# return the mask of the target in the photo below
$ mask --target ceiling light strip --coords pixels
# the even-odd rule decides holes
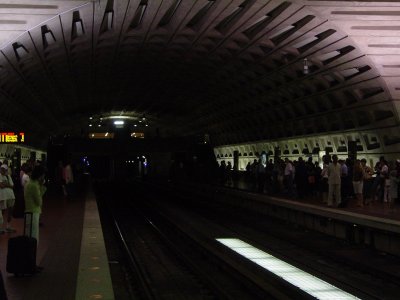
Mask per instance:
[[[256,248],[249,244],[239,239],[233,238],[217,238],[216,240],[239,254],[243,256],[267,270],[271,272],[316,298],[319,299],[360,299],[355,296],[348,293],[330,284],[279,259],[266,252]]]

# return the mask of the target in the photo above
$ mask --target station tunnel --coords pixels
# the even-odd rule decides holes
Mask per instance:
[[[260,1],[253,0],[225,1],[147,0],[99,1],[15,1],[1,4],[0,29],[0,73],[1,129],[26,133],[26,143],[44,147],[49,136],[69,135],[76,136],[111,132],[114,127],[109,121],[111,117],[121,116],[130,132],[148,137],[166,137],[205,136],[219,159],[232,157],[234,150],[243,158],[264,151],[273,153],[278,148],[283,155],[317,154],[321,151],[339,152],[354,147],[365,156],[395,155],[400,141],[398,104],[399,92],[399,54],[398,50],[399,4],[394,1]]]

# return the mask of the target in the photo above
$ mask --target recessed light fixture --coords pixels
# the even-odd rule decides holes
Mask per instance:
[[[89,124],[89,127],[92,127],[92,124]]]
[[[122,120],[116,120],[115,122],[114,120],[114,125],[123,125],[124,123],[124,121]]]

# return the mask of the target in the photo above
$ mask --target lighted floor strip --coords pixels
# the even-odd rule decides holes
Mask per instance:
[[[252,261],[267,270],[282,278],[286,281],[299,288],[309,294],[318,299],[360,299],[332,285],[285,262],[239,239],[231,238],[218,238],[216,240],[241,255]]]

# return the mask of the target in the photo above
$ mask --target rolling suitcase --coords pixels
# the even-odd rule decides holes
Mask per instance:
[[[36,273],[36,262],[37,240],[32,237],[32,225],[33,217],[32,213],[26,213],[24,219],[24,235],[15,237],[9,239],[8,244],[7,261],[6,268],[7,272],[12,273],[16,276],[21,276]],[[30,218],[30,232],[29,236],[26,235],[25,230],[27,222],[27,218]]]

